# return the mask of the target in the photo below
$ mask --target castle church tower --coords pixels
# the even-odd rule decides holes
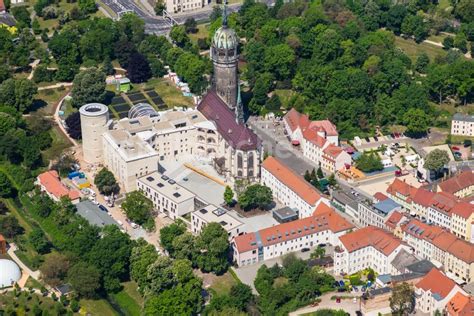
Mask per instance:
[[[228,27],[227,22],[227,0],[224,4],[222,26],[216,31],[213,38],[210,52],[213,63],[214,72],[213,83],[215,90],[221,99],[227,104],[229,108],[236,112],[236,118],[240,121],[239,117],[242,117],[241,106],[238,101],[240,99],[238,95],[239,91],[238,87],[239,83],[238,74],[238,51],[237,51],[239,40],[234,30]]]

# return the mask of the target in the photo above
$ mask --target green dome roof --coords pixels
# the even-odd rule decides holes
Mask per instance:
[[[234,30],[225,26],[223,26],[218,29],[215,33],[213,39],[213,45],[218,49],[234,49],[238,46],[238,42],[239,42],[236,34]]]

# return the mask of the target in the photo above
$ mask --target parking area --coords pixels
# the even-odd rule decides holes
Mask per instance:
[[[268,260],[251,265],[237,268],[233,268],[235,272],[241,281],[245,284],[249,285],[256,294],[256,291],[253,282],[256,277],[258,269],[265,264],[268,268],[276,264],[281,265],[283,257],[279,257],[272,259]],[[303,252],[299,251],[293,252],[298,258],[305,260],[310,259],[311,254],[315,248],[314,246],[310,251]],[[330,245],[326,245],[325,250],[326,248],[326,254],[332,256],[334,252],[334,248]]]

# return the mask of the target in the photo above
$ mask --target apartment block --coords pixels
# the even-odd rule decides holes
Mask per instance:
[[[198,235],[205,226],[210,223],[213,222],[219,223],[227,232],[230,240],[231,240],[237,236],[245,233],[245,227],[244,223],[239,220],[228,213],[225,209],[212,205],[207,205],[191,214],[191,230],[193,234]]]
[[[453,135],[466,136],[470,137],[474,136],[474,116],[460,113],[457,113],[453,115],[453,116],[451,124],[451,134]]]

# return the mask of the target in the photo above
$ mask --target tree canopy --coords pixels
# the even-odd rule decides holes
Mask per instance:
[[[272,192],[271,189],[263,185],[258,184],[254,184],[247,187],[244,192],[243,192],[238,196],[238,200],[240,207],[244,209],[257,208],[262,208],[266,207],[273,202]]]
[[[99,171],[94,180],[94,183],[102,194],[107,195],[115,194],[119,192],[120,188],[112,172],[111,172],[106,168],[104,168]]]
[[[125,201],[121,204],[122,208],[125,212],[128,218],[134,222],[140,225],[145,225],[148,230],[153,229],[154,227],[154,218],[152,217],[153,205],[152,201],[145,197],[141,191],[133,191],[126,194]]]

